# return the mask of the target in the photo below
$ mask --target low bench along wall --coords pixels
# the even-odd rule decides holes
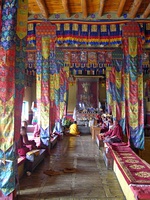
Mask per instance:
[[[22,157],[24,156],[18,158],[18,177],[21,178],[23,176],[24,172],[25,165],[26,157]]]
[[[139,157],[130,147],[119,144],[118,143],[118,147],[115,143],[115,145],[106,144],[111,152],[112,157],[114,160],[113,169],[116,174],[117,177],[121,187],[127,200],[150,200],[150,165]]]
[[[45,153],[45,149],[38,149],[40,150],[35,150],[29,151],[26,155],[26,159],[27,165],[29,165],[31,173],[42,161],[43,159],[44,161]]]

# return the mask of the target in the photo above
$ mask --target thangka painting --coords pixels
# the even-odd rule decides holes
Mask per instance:
[[[112,63],[112,52],[108,52],[110,51],[106,52],[102,51],[104,52],[98,52],[98,63],[108,63],[106,64]]]
[[[98,62],[97,61],[97,53],[95,52],[88,52],[88,62],[92,64],[96,63],[95,64]]]
[[[104,63],[105,61],[105,52],[99,52],[98,55],[98,63]]]
[[[112,61],[112,52],[106,52],[105,57],[105,62],[107,63],[111,63]]]
[[[87,63],[87,52],[85,51],[81,51],[80,56],[80,61],[83,63]]]
[[[72,52],[71,55],[71,62],[74,63],[79,63],[80,61],[80,53],[78,52]]]
[[[70,63],[70,52],[64,52],[64,62],[66,63]]]

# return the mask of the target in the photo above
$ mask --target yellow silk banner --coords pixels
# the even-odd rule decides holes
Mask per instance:
[[[27,31],[28,15],[28,0],[18,0],[17,16],[17,24],[16,33],[20,39],[22,39],[27,35]]]
[[[42,55],[45,59],[49,59],[48,58],[50,54],[50,38],[48,37],[42,37]]]
[[[49,127],[49,118],[50,112],[49,114],[50,110],[50,104],[44,105],[42,102],[40,107],[41,111],[40,109],[41,120],[40,124],[44,130],[48,127]]]
[[[0,102],[1,117],[0,124],[0,148],[2,151],[6,151],[7,150],[13,145],[14,141],[14,96],[12,96],[6,103]]]
[[[137,54],[137,37],[130,37],[128,38],[129,46],[129,54],[131,57],[135,57]]]
[[[138,128],[138,102],[135,104],[134,105],[130,103],[129,106],[129,113],[130,117],[129,124],[134,130],[137,126]]]

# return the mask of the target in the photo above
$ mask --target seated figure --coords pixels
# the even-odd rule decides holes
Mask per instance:
[[[106,133],[104,132],[108,131],[108,125],[107,125],[105,120],[104,119],[96,126],[101,127],[101,133]]]
[[[23,146],[25,146],[31,150],[34,149],[36,149],[36,144],[34,140],[28,140],[27,131],[26,132],[26,127],[22,126],[20,131],[21,139],[22,137]]]
[[[114,129],[110,129],[110,130],[102,134],[98,134],[102,137],[100,137],[102,141],[103,140],[105,142],[111,143],[115,143],[122,142],[123,138],[123,135],[122,128],[118,123],[116,120],[115,123]]]
[[[74,123],[70,125],[69,129],[69,133],[72,135],[77,136],[79,136],[80,132],[78,130],[77,122],[75,120]]]

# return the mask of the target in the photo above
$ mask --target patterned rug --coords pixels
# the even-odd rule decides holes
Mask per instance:
[[[111,151],[114,158],[117,163],[119,168],[124,176],[128,184],[146,184],[146,185],[150,184],[150,165],[143,160],[137,155],[133,152],[131,148],[124,146],[119,146],[113,149],[116,149]]]

